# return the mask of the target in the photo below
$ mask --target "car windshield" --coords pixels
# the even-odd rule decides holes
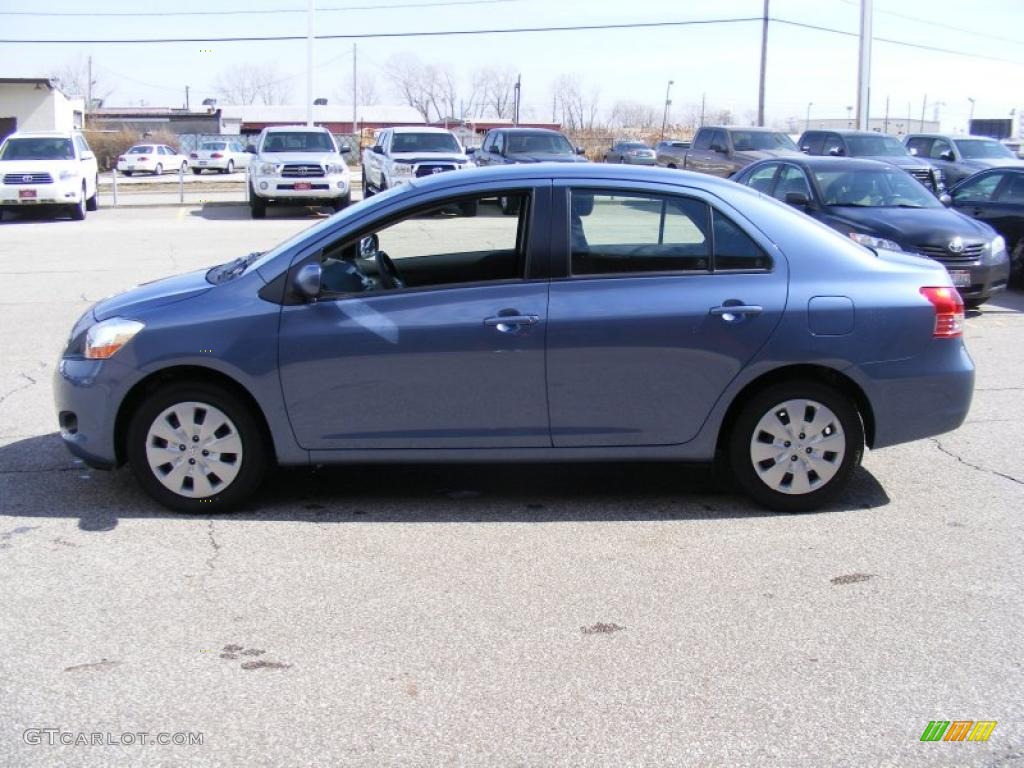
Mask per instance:
[[[391,148],[392,152],[446,152],[461,153],[461,148],[453,135],[446,133],[394,133]]]
[[[262,152],[336,152],[332,139],[328,134],[320,132],[297,132],[277,132],[268,134],[262,147]]]
[[[557,154],[561,155],[574,154],[572,146],[566,138],[559,134],[508,134],[508,154],[528,154],[532,153],[547,154]]]
[[[226,149],[226,144],[222,143],[205,143],[200,146],[201,150],[210,151],[220,151]]]
[[[1016,159],[1013,153],[1004,145],[997,141],[988,139],[971,139],[967,140],[956,140],[955,143],[961,154],[966,159]]]
[[[903,144],[893,137],[880,135],[872,136],[845,136],[850,156],[905,156],[909,154]]]
[[[797,145],[785,134],[781,133],[758,131],[732,131],[733,144],[736,151],[765,150],[787,150],[798,151]]]
[[[131,147],[126,154],[152,154],[154,151],[154,146],[143,145]]]
[[[21,160],[66,160],[74,158],[72,142],[68,139],[60,138],[17,138],[8,140],[0,156],[0,160],[8,161]]]
[[[830,170],[815,170],[814,175],[822,194],[823,205],[831,206],[923,208],[941,208],[941,204],[922,184],[905,172],[897,169],[864,170]]]

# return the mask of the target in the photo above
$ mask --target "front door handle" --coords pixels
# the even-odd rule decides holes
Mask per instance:
[[[540,319],[538,315],[528,315],[511,314],[488,317],[484,319],[484,325],[495,327],[500,331],[505,332],[514,332],[519,326],[529,326],[537,324]]]
[[[720,317],[727,322],[732,322],[740,319],[745,316],[757,316],[763,312],[763,306],[737,304],[733,305],[728,304],[720,306],[714,307],[710,309],[710,315]]]

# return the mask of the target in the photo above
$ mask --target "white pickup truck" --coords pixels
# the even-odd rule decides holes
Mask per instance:
[[[345,146],[339,149],[327,128],[299,126],[276,126],[263,129],[255,143],[245,150],[254,156],[248,166],[249,199],[252,219],[264,218],[268,204],[297,205],[328,205],[338,211],[349,205],[351,199],[350,172],[342,155],[350,150]]]
[[[0,220],[4,211],[27,207],[45,207],[69,214],[73,220],[84,220],[87,211],[96,211],[98,203],[98,171],[96,158],[81,133],[76,131],[58,132],[17,132],[7,137],[0,147]]]
[[[420,127],[393,127],[383,129],[377,133],[374,145],[364,150],[362,156],[362,181],[364,198],[406,182],[414,178],[470,167],[468,158],[455,136],[449,131],[442,128]]]

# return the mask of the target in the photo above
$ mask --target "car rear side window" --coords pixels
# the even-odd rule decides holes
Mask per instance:
[[[918,157],[928,157],[931,151],[931,147],[934,140],[927,137],[916,137],[907,141],[907,149],[913,154]]]
[[[578,276],[630,273],[675,272],[708,273],[713,269],[732,270],[743,269],[766,270],[770,264],[762,250],[738,227],[726,217],[713,212],[705,202],[690,197],[604,190],[576,189],[571,192],[570,217],[571,273]]]
[[[821,155],[824,142],[824,134],[820,132],[807,132],[804,136],[800,144],[800,149],[805,152],[812,155]]]
[[[695,150],[706,150],[710,148],[713,131],[709,130],[700,130],[695,138],[692,147]]]
[[[828,155],[841,155],[845,154],[845,149],[843,139],[837,134],[827,134],[823,144],[823,148],[821,154]]]

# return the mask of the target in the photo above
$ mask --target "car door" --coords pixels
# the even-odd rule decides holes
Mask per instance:
[[[677,188],[652,184],[644,188],[608,182],[596,187],[555,186],[556,221],[562,221],[552,239],[553,273],[549,303],[547,369],[552,441],[556,447],[636,446],[682,444],[694,438],[723,391],[768,339],[785,307],[788,277],[786,263],[740,215],[718,201],[713,208],[702,192],[680,195]]]
[[[951,194],[953,207],[969,216],[987,222],[997,229],[995,221],[1005,215],[1005,204],[997,203],[997,192],[1003,184],[1008,174],[1006,171],[991,171],[980,173],[965,181],[954,189]]]
[[[280,375],[288,416],[299,445],[314,452],[383,449],[476,449],[550,446],[546,393],[544,347],[547,318],[546,242],[532,233],[548,231],[550,187],[546,181],[520,195],[519,216],[452,216],[449,211],[467,198],[437,202],[426,210],[417,208],[346,234],[298,259],[322,263],[322,298],[312,303],[286,305],[282,310],[279,341]],[[386,252],[407,287],[386,289],[377,251]],[[358,238],[373,232],[380,239],[377,247],[357,250]]]
[[[927,154],[917,154],[927,160],[931,165],[942,171],[947,184],[951,186],[971,173],[964,172],[955,160],[956,155],[950,142],[941,138],[936,138],[932,144]],[[947,159],[952,156],[953,160]]]

